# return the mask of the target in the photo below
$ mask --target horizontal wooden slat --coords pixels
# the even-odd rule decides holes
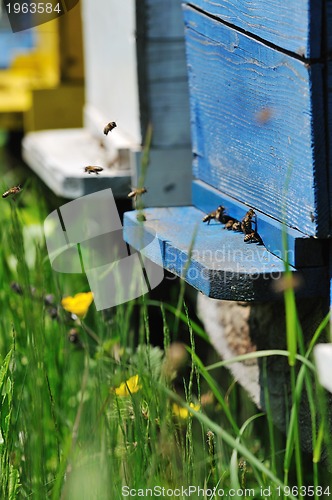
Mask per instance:
[[[320,64],[308,65],[283,53],[273,49],[206,16],[189,7],[184,7],[190,92],[193,149],[194,153],[194,175],[199,179],[240,201],[310,236],[327,237],[329,229],[329,214],[324,125],[322,68]]]
[[[323,2],[316,2],[309,0],[289,0],[286,5],[283,0],[271,0],[267,2],[263,0],[231,0],[220,2],[213,0],[190,0],[186,3],[191,4],[220,19],[284,49],[307,58],[317,58],[321,56],[321,26]]]
[[[283,275],[284,265],[282,261],[268,252],[264,246],[255,244],[246,244],[243,240],[243,234],[226,231],[219,223],[203,224],[202,219],[204,213],[193,207],[175,207],[171,208],[152,208],[143,210],[147,221],[138,224],[136,211],[126,212],[124,216],[124,238],[131,246],[140,251],[151,260],[177,275],[185,278],[187,282],[210,297],[229,300],[263,301],[277,298],[273,289],[273,283]],[[300,294],[325,294],[328,285],[326,269],[322,268],[307,269],[300,273],[304,284]],[[152,252],[144,248],[156,236],[160,247],[152,246]],[[192,245],[192,252],[189,259],[189,252]]]
[[[324,26],[326,37],[326,44],[325,48],[327,52],[331,53],[332,49],[332,1],[330,0],[326,0],[326,12],[324,18],[324,22],[325,26]]]
[[[280,258],[285,258],[289,264],[297,268],[321,266],[328,266],[328,240],[322,240],[315,238],[308,238],[302,233],[283,224],[260,212],[259,209],[255,208],[257,231],[262,239],[266,248],[275,255]],[[193,205],[205,213],[209,213],[215,210],[220,205],[224,206],[227,214],[241,221],[248,209],[253,207],[247,206],[206,184],[197,180],[193,182]],[[283,240],[283,232],[287,232],[287,247],[286,249]]]

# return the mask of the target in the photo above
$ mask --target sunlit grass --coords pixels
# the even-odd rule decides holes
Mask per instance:
[[[1,402],[1,498],[20,498],[121,499],[124,485],[133,489],[161,487],[172,489],[194,485],[209,489],[252,488],[256,498],[261,498],[261,488],[272,488],[270,498],[281,498],[274,488],[306,481],[304,465],[298,442],[298,402],[305,389],[308,395],[312,421],[314,451],[309,469],[310,484],[322,485],[328,476],[326,465],[321,463],[322,454],[327,455],[331,447],[323,393],[317,400],[315,388],[316,369],[311,359],[312,348],[324,332],[327,320],[319,328],[308,346],[304,346],[292,297],[288,313],[294,315],[287,323],[287,336],[296,335],[296,343],[289,341],[294,352],[275,350],[253,353],[208,366],[196,346],[198,340],[210,349],[207,336],[201,326],[189,316],[183,288],[176,305],[144,297],[106,311],[96,312],[93,303],[84,306],[84,314],[72,315],[75,311],[61,305],[63,297],[90,292],[84,275],[58,274],[51,270],[43,239],[38,231],[48,213],[41,202],[36,207],[33,183],[27,194],[23,191],[19,203],[8,200],[0,212],[2,222],[0,272],[1,337],[0,342],[1,365],[0,376]],[[237,386],[228,378],[219,380],[222,367],[233,361],[255,357],[267,358],[271,355],[289,357],[293,367],[293,399],[287,437],[284,441],[275,437],[272,414],[267,403],[267,417],[259,412],[242,416]],[[186,349],[174,351],[170,348],[185,329],[189,341]],[[156,331],[150,319],[152,311],[160,313],[160,331]],[[265,439],[259,431],[263,426],[266,430]],[[152,346],[157,337],[161,347]],[[295,466],[295,483],[290,473]]]

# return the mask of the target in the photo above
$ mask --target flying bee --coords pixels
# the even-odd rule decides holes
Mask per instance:
[[[86,166],[83,170],[89,174],[94,173],[97,175],[99,175],[99,172],[103,171],[103,168],[98,166]]]
[[[248,211],[242,220],[241,224],[241,228],[243,232],[247,235],[247,234],[251,234],[253,232],[252,225],[253,221],[252,220],[254,216],[255,218],[255,211],[254,213],[253,209],[249,209]]]
[[[23,289],[20,284],[16,282],[12,282],[10,285],[11,289],[16,293],[19,295],[23,295]]]
[[[22,191],[22,187],[23,186],[19,185],[11,188],[5,192],[3,193],[2,198],[7,198],[9,196],[13,196],[15,201],[15,195],[16,195]]]
[[[206,215],[202,220],[203,222],[207,222],[209,226],[211,220],[216,220],[222,223],[225,223],[225,217],[228,217],[224,215],[225,209],[224,207],[220,205],[216,210]]]
[[[105,126],[103,131],[105,135],[109,135],[107,134],[112,131],[115,127],[117,127],[116,123],[113,121],[114,122],[110,122]]]
[[[132,190],[128,195],[129,198],[134,198],[135,201],[138,195],[139,196],[140,196],[148,191],[147,190],[145,187],[139,188],[133,188],[132,186]]]
[[[257,232],[255,231],[253,231],[250,233],[245,234],[244,241],[244,242],[249,243],[257,243],[261,244],[263,243],[261,238]]]
[[[79,348],[81,345],[80,339],[79,337],[79,333],[77,329],[75,328],[71,328],[68,333],[68,341],[78,346]]]

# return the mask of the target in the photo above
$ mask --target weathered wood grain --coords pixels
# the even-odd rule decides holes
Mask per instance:
[[[229,300],[262,301],[276,299],[272,284],[283,275],[284,265],[282,261],[268,252],[264,246],[244,243],[242,234],[223,230],[222,225],[212,223],[208,226],[202,223],[203,212],[193,207],[176,207],[172,208],[152,208],[144,210],[146,221],[142,224],[138,223],[136,217],[137,211],[126,212],[124,218],[124,238],[130,245],[139,250],[145,255],[144,247],[155,235],[160,243],[162,262],[160,262],[160,252],[148,252],[147,257],[158,264],[162,264],[164,268],[183,278],[194,287],[210,297]],[[301,272],[304,282],[301,294],[326,294],[327,285],[327,275],[326,268],[307,269]],[[193,242],[192,252],[190,258],[188,253]]]
[[[289,0],[286,5],[282,0],[271,0],[267,2],[263,0],[227,0],[220,2],[213,0],[190,0],[186,3],[191,4],[220,19],[284,49],[307,58],[317,58],[321,56],[321,47],[323,2],[315,2],[311,0]]]
[[[184,7],[186,30],[186,36],[194,161],[194,175],[199,179],[238,200],[310,236],[327,237],[329,230],[329,213],[324,122],[322,66],[318,63],[310,65],[271,48],[208,17],[189,7]]]

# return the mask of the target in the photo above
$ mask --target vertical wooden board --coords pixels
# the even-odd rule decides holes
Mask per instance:
[[[320,64],[308,65],[230,28],[217,21],[202,14],[189,7],[185,7],[186,40],[190,93],[191,118],[194,159],[194,175],[199,179],[240,201],[309,235],[325,237],[328,233],[329,208],[328,203],[324,124],[322,69]]]
[[[325,43],[325,49],[326,53],[329,53],[332,49],[332,0],[326,0],[325,3],[324,21],[322,22],[324,23],[323,30],[324,28],[326,38]]]
[[[162,40],[149,40],[146,49],[146,68],[147,82],[145,88],[141,90],[146,94],[142,105],[146,105],[148,118],[153,127],[153,137],[152,142],[155,147],[165,147],[169,148],[186,146],[191,150],[190,124],[188,78],[187,73],[184,38],[180,40],[171,40],[166,42]]]
[[[59,52],[60,56],[61,78],[62,82],[75,81],[84,81],[84,70],[83,51],[82,32],[81,5],[79,2],[75,7],[59,18],[59,39],[60,43]]]
[[[149,154],[149,163],[144,180],[144,186],[148,189],[142,199],[145,207],[170,207],[188,205],[192,203],[191,189],[192,173],[191,165],[192,157],[190,149],[188,148],[157,149],[151,148]],[[133,185],[137,186],[141,171],[141,165],[142,155],[141,151],[133,151],[131,164],[135,171],[132,173]]]
[[[180,1],[174,0],[166,3],[158,0],[136,1],[137,52],[140,110],[140,115],[142,134],[144,138],[149,122],[153,127],[152,146],[156,148],[181,148],[186,147],[191,148],[188,80],[185,49],[183,16]]]
[[[145,11],[146,25],[146,36],[151,39],[158,39],[183,38],[184,34],[184,29],[181,4],[182,0],[156,0],[137,0],[137,4],[142,4]]]
[[[130,141],[137,144],[141,143],[141,134],[139,116],[139,109],[135,31],[135,0],[128,0],[122,3],[115,0],[82,0],[82,20],[84,44],[84,55],[86,86],[86,100],[89,108],[97,110],[105,125],[110,121],[116,121],[119,129]],[[85,124],[95,128],[94,134],[103,138],[102,129],[97,128],[95,124]]]
[[[190,130],[189,107],[188,85],[186,81],[175,81],[170,81],[154,82],[149,85],[148,89],[150,101],[150,119],[153,129],[153,134],[152,143],[154,147],[166,148],[181,147],[187,146],[190,150]]]
[[[174,80],[188,80],[187,73],[185,46],[184,36],[181,40],[149,40],[146,46],[146,51],[147,73],[149,81]]]
[[[328,138],[328,147],[329,169],[329,188],[330,210],[330,237],[332,234],[332,62],[331,58],[332,42],[332,0],[326,0],[325,25],[326,42],[325,53],[325,62],[327,69],[326,71],[327,75],[327,93],[326,97],[327,117],[326,123]],[[332,263],[331,265],[331,271],[332,269]],[[332,280],[331,282],[331,288],[332,286]],[[332,258],[332,251],[331,256]]]
[[[267,2],[263,0],[232,0],[215,2],[215,0],[189,0],[188,3],[230,24],[282,48],[305,58],[316,58],[321,56],[321,38],[323,2],[310,0],[289,0],[286,5],[283,0],[271,0]]]
[[[327,105],[326,103],[327,111],[327,119],[325,124],[327,128],[328,144],[328,156],[329,172],[328,179],[329,183],[328,187],[329,189],[330,211],[330,230],[329,234],[332,235],[332,62],[328,60],[327,65]]]

